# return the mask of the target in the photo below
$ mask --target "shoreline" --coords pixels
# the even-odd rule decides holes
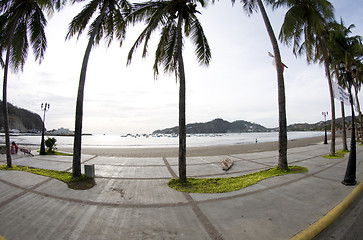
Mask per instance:
[[[233,155],[237,154],[258,152],[267,151],[278,151],[278,141],[274,142],[265,142],[245,144],[233,145],[210,146],[202,147],[187,147],[187,157],[210,156]],[[154,158],[155,157],[178,157],[178,148],[108,148],[106,147],[102,148],[82,147],[82,154],[95,155],[99,156],[122,157],[147,158],[148,157]],[[324,142],[324,137],[320,136],[316,137],[288,140],[288,149],[313,145]],[[58,151],[71,153],[73,148],[71,147],[58,147]]]

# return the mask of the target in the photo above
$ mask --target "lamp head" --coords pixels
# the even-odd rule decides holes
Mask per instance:
[[[353,62],[351,66],[353,72],[356,73],[357,68],[355,64]]]
[[[346,67],[344,62],[340,62],[339,67],[339,74],[341,75],[345,73],[345,67]]]
[[[341,69],[345,69],[346,66],[344,62],[343,61],[339,63],[341,64],[339,65]]]

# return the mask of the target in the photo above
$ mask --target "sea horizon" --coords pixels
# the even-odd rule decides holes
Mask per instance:
[[[82,147],[85,148],[169,148],[178,147],[178,137],[174,135],[137,135],[127,137],[114,134],[97,134],[82,136]],[[247,133],[198,134],[188,134],[187,141],[187,147],[198,147],[211,146],[232,145],[247,144],[259,142],[273,142],[278,141],[278,132],[249,132]],[[20,146],[40,146],[41,136],[37,135],[10,135],[10,141],[14,141]],[[292,132],[288,132],[288,140],[324,136],[324,131],[302,131],[300,132],[294,131]],[[45,139],[52,137],[56,138],[56,143],[59,148],[65,147],[68,148],[73,146],[74,137],[70,136],[45,136]],[[1,144],[6,144],[3,136],[0,141]]]

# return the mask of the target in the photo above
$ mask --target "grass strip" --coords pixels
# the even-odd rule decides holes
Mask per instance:
[[[270,169],[257,172],[241,176],[236,177],[218,178],[187,178],[187,182],[184,184],[180,183],[179,179],[174,178],[169,181],[168,186],[178,191],[184,192],[195,193],[222,193],[235,191],[255,184],[264,179],[289,174],[307,172],[307,168],[298,166],[291,166],[286,170],[282,170],[277,167]]]
[[[346,153],[349,153],[349,150],[339,150],[341,151],[337,151],[333,156],[329,154],[323,156],[324,158],[331,159],[338,159],[343,158]]]
[[[54,155],[69,156],[73,156],[73,154],[69,153],[60,152],[56,151],[45,151],[45,155]],[[38,154],[40,151],[41,150],[37,150]]]
[[[73,154],[69,153],[65,153],[56,151],[48,152],[46,150],[46,155],[56,155],[69,156],[73,156]]]
[[[84,190],[92,188],[95,184],[95,182],[93,178],[86,177],[83,173],[79,178],[73,179],[72,174],[72,173],[64,171],[60,171],[44,169],[34,168],[30,167],[13,165],[10,168],[6,165],[0,165],[0,170],[11,170],[22,171],[31,173],[47,177],[50,177],[61,181],[66,183],[67,184],[69,188],[77,190]]]

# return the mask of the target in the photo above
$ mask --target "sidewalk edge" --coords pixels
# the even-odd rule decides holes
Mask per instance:
[[[312,239],[331,224],[350,206],[363,190],[363,181],[361,181],[359,185],[356,187],[354,189],[344,200],[324,216],[304,230],[298,233],[289,240],[308,240]]]

